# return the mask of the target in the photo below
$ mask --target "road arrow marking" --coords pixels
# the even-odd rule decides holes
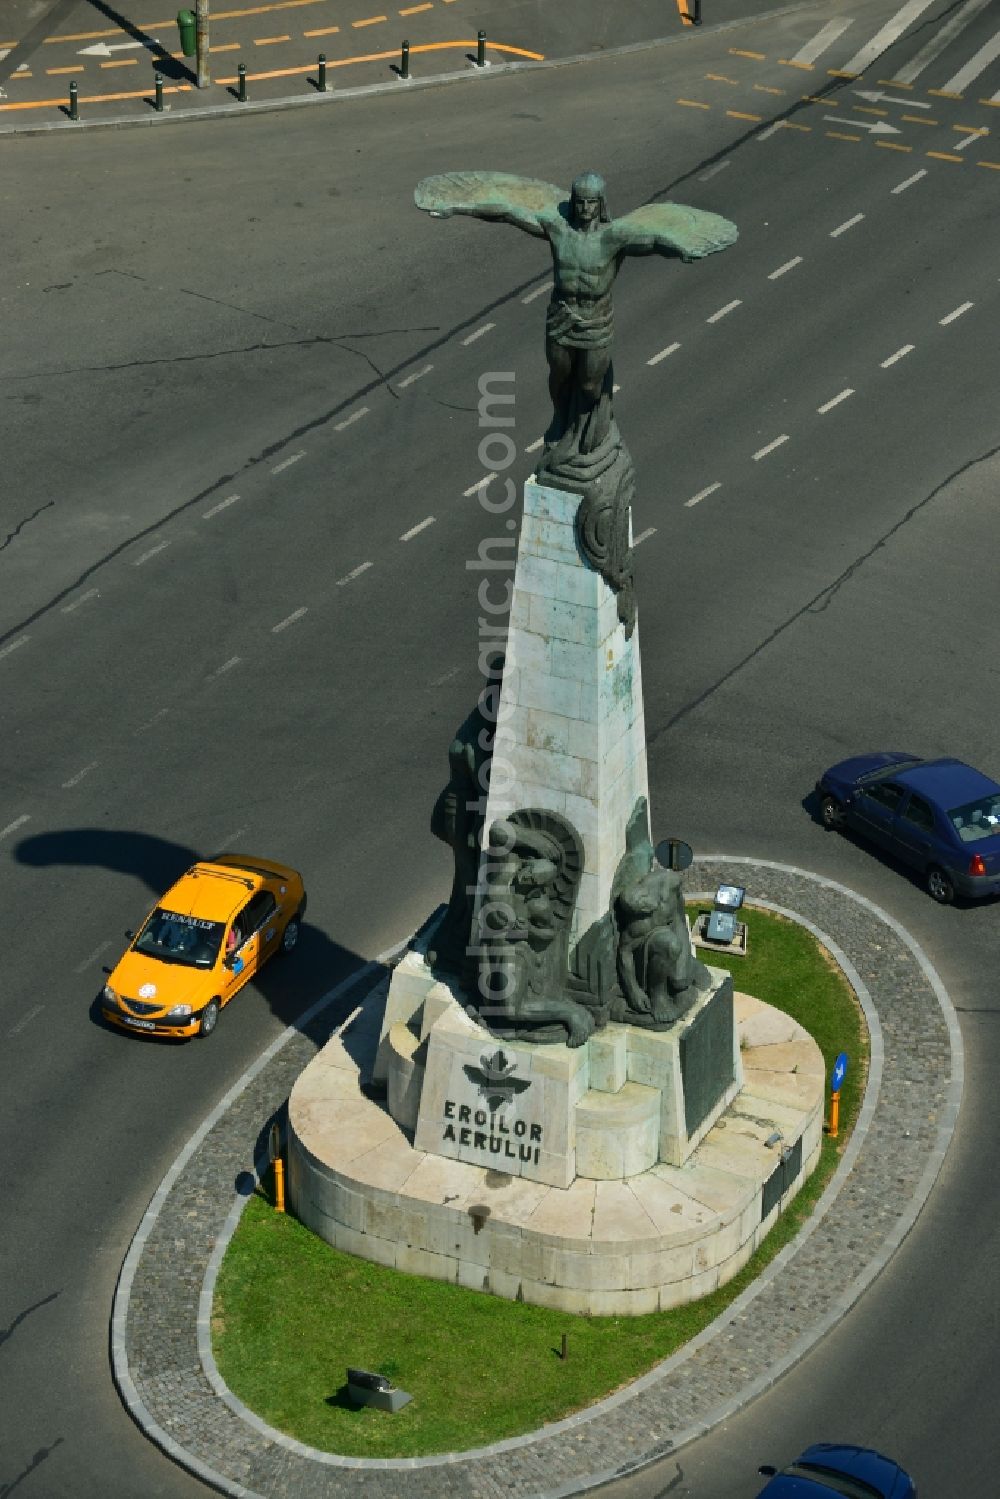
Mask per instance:
[[[102,42],[96,43],[79,50],[78,55],[108,57],[115,51],[142,48],[146,48],[147,44],[145,41],[132,41],[119,44],[109,44]],[[154,42],[159,45],[158,39],[152,38]]]
[[[901,133],[898,129],[883,121],[873,122],[861,122],[853,120],[847,120],[834,116],[825,116],[824,120],[832,122],[845,127],[865,129],[873,135],[891,133],[896,134]]]
[[[883,91],[875,90],[868,91],[860,90],[854,90],[857,96],[869,103],[874,104],[881,102],[903,105],[913,108],[931,109],[930,103],[917,101],[907,98],[899,98],[891,96]]]

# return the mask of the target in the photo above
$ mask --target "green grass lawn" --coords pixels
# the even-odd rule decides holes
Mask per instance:
[[[674,1351],[714,1319],[798,1231],[830,1177],[856,1117],[866,1075],[867,1035],[852,990],[810,934],[793,922],[751,907],[743,912],[749,928],[748,957],[711,956],[712,963],[732,970],[736,987],[787,1011],[814,1035],[829,1067],[840,1049],[852,1059],[841,1097],[841,1132],[837,1142],[825,1138],[818,1168],[746,1267],[723,1288],[694,1305],[634,1318],[587,1318],[526,1305],[387,1269],[334,1250],[292,1218],[274,1213],[267,1180],[248,1203],[220,1270],[213,1312],[214,1353],[223,1377],[234,1392],[267,1422],[312,1446],[347,1455],[402,1457],[465,1449],[536,1429],[617,1390]],[[396,1416],[350,1406],[343,1386],[347,1364],[380,1371],[415,1398]],[[568,1359],[558,1357],[563,1332],[568,1335]],[[692,903],[691,919],[706,906]]]

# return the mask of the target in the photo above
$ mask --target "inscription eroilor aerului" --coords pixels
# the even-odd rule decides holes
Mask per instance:
[[[491,1155],[528,1163],[538,1164],[543,1134],[540,1123],[517,1119],[507,1124],[501,1115],[446,1099],[444,1106],[445,1123],[441,1140]]]

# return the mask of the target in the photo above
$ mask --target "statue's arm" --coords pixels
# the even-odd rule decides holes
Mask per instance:
[[[654,253],[677,256],[688,263],[729,247],[736,241],[738,231],[735,225],[718,215],[678,204],[665,203],[645,205],[613,221],[603,230],[618,255],[644,255]]]
[[[618,951],[618,974],[623,993],[630,1006],[637,1011],[646,1012],[650,1010],[650,1000],[638,981],[635,971],[634,953],[640,939],[630,938],[624,930],[620,937]]]
[[[460,214],[508,223],[536,237],[545,237],[546,223],[553,214],[557,215],[562,195],[559,187],[542,181],[493,172],[468,171],[448,173],[422,179],[415,189],[414,198],[417,207],[435,217],[447,217]]]
[[[445,217],[455,214],[462,214],[510,224],[536,237],[545,237],[546,231],[539,215],[519,205],[501,202],[472,206],[458,206],[447,212],[432,212],[432,216]]]

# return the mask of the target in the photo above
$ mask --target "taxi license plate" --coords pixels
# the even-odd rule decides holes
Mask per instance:
[[[132,1017],[124,1016],[125,1023],[132,1026],[150,1030],[155,1029],[155,1025],[154,1021],[137,1019]]]

